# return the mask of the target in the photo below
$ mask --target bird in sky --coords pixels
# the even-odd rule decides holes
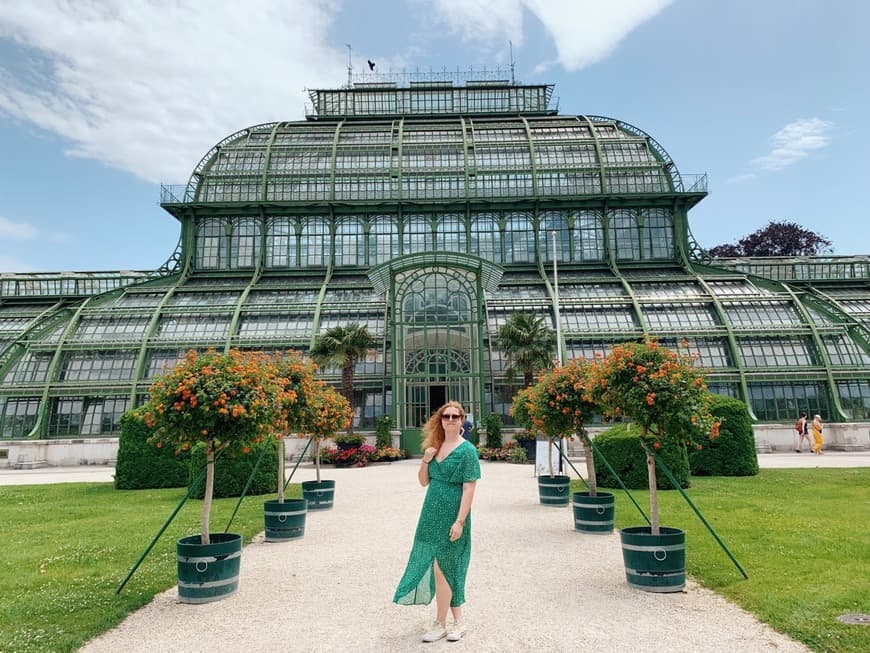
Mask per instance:
[[[373,71],[375,68],[375,62],[374,62],[371,60],[367,60],[368,65],[370,70]]]

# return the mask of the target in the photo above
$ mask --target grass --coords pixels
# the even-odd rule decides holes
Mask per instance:
[[[0,648],[6,653],[76,652],[83,643],[120,623],[128,613],[149,602],[153,596],[177,583],[175,540],[198,532],[201,501],[189,500],[119,595],[114,592],[187,491],[183,489],[116,491],[109,482],[32,486],[0,487],[0,504],[4,508],[0,526]],[[263,500],[274,497],[246,497],[229,530],[243,535],[246,542],[263,529]],[[212,531],[223,531],[238,499],[216,500],[212,510]],[[291,483],[288,496],[302,496],[300,487]]]
[[[746,581],[677,491],[659,492],[661,524],[686,530],[687,572],[703,585],[733,601],[779,631],[799,640],[815,651],[837,653],[870,651],[870,626],[845,624],[836,620],[839,615],[851,613],[870,613],[870,469],[866,468],[834,469],[761,470],[759,476],[734,478],[692,477],[689,496],[750,577]],[[647,524],[622,490],[610,490],[616,495],[616,528]],[[631,491],[640,506],[648,513],[648,492]],[[585,491],[580,481],[572,481],[572,491]]]

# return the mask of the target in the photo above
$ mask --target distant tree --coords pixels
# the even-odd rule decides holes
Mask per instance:
[[[807,256],[833,252],[832,242],[823,236],[806,229],[795,223],[784,221],[778,222],[772,221],[764,227],[742,238],[735,244],[724,244],[711,248],[709,252],[712,256],[723,257],[748,256]]]
[[[527,313],[513,313],[498,331],[498,343],[504,353],[512,371],[519,370],[524,376],[524,387],[531,386],[536,372],[541,369],[545,369],[553,366],[553,353],[556,348],[556,333],[546,325],[543,318]]]
[[[342,394],[352,408],[355,371],[358,361],[365,359],[369,351],[375,344],[374,338],[368,330],[367,326],[352,323],[345,326],[337,326],[331,328],[317,338],[311,353],[312,358],[321,366],[332,365],[340,365],[342,372]],[[349,434],[352,430],[353,426],[352,422],[347,426]]]

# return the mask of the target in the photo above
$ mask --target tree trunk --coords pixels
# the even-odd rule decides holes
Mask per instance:
[[[553,440],[548,438],[548,460],[549,476],[552,478],[554,475],[553,465],[552,458]]]
[[[659,522],[659,517],[657,491],[656,472],[655,460],[652,453],[647,452],[648,477],[650,494],[650,517],[651,535],[660,535]]]
[[[586,454],[587,482],[589,486],[589,496],[593,497],[597,496],[597,478],[595,468],[593,451],[590,440],[588,436],[580,436],[581,441],[583,444]]]
[[[320,439],[316,437],[315,442],[315,457],[316,479],[319,484],[321,480],[320,471]]]
[[[344,396],[353,411],[353,386],[355,365],[356,363],[354,357],[348,356],[345,360],[342,370],[342,392]],[[347,429],[347,434],[353,433],[353,417],[349,423]]]
[[[278,503],[283,505],[285,498],[284,491],[285,477],[285,436],[278,439]]]
[[[213,439],[208,441],[206,448],[206,459],[207,463],[206,482],[201,517],[201,544],[205,545],[210,544],[210,512],[212,501],[214,486],[214,466],[215,462],[214,443]]]

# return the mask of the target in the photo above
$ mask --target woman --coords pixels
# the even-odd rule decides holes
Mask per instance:
[[[428,605],[434,596],[436,600],[436,620],[431,630],[423,634],[423,642],[433,642],[445,637],[450,641],[459,641],[465,632],[461,606],[465,603],[464,586],[470,557],[471,539],[471,523],[470,514],[477,480],[481,477],[477,449],[460,435],[466,412],[458,402],[452,401],[439,408],[424,426],[423,458],[418,471],[420,485],[428,487],[418,523],[408,564],[394,596],[394,602],[405,605]],[[448,608],[452,612],[453,622],[448,628],[447,621]]]
[[[812,452],[819,455],[822,455],[823,440],[822,433],[822,425],[820,415],[815,414],[812,422],[813,444]]]

